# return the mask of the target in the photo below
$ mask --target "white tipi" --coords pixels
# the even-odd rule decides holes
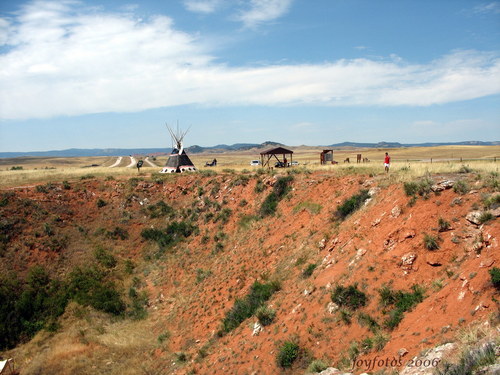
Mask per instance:
[[[164,168],[159,173],[180,173],[184,172],[197,171],[194,165],[186,153],[183,146],[183,140],[189,129],[182,133],[177,126],[177,132],[174,132],[167,124],[167,127],[172,138],[172,142],[173,144],[171,153]]]

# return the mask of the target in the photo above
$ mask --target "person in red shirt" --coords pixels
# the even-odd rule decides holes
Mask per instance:
[[[390,165],[390,157],[387,152],[385,154],[384,165],[386,173],[390,172],[389,171]]]

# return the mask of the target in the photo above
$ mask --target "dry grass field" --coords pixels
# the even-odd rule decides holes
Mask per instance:
[[[351,173],[383,174],[382,162],[385,152],[389,152],[392,159],[391,173],[403,178],[407,176],[420,176],[426,173],[449,173],[456,172],[464,165],[482,173],[498,172],[498,159],[500,159],[500,146],[454,146],[384,149],[334,150],[334,160],[340,163],[336,165],[319,165],[319,153],[322,148],[300,147],[290,147],[294,151],[293,160],[299,162],[298,169],[337,171],[342,174]],[[138,175],[137,169],[128,167],[131,163],[130,157],[124,156],[118,165],[112,167],[117,161],[118,157],[96,157],[54,158],[28,157],[0,159],[0,187],[15,187],[54,181],[73,180],[88,176],[134,177]],[[207,169],[217,172],[238,171],[253,171],[259,168],[250,166],[250,160],[259,159],[261,150],[253,149],[236,152],[191,154],[190,158],[200,171]],[[162,156],[151,161],[159,167],[152,167],[145,162],[140,174],[144,175],[158,172],[167,160],[167,156]],[[355,164],[357,153],[369,159],[368,163]],[[214,158],[218,159],[218,167],[209,168],[203,166]],[[350,163],[343,163],[346,158],[350,158]]]

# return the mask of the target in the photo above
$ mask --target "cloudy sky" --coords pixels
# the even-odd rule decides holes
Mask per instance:
[[[171,146],[165,123],[191,128],[185,143],[206,146],[225,143],[276,141],[291,145],[323,145],[347,141],[367,142],[390,141],[409,142],[479,140],[500,141],[500,2],[467,0],[204,0],[79,1],[75,0],[41,1],[0,1],[0,151],[27,151],[78,148],[152,147]]]

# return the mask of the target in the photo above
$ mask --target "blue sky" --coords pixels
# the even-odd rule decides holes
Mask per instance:
[[[291,145],[324,145],[346,141],[368,142],[391,141],[407,143],[473,140],[500,141],[500,1],[446,0],[142,0],[138,3],[121,1],[0,1],[0,151],[30,151],[74,148],[169,147],[171,142],[164,123],[191,128],[185,143],[207,146],[223,143],[276,141]]]

